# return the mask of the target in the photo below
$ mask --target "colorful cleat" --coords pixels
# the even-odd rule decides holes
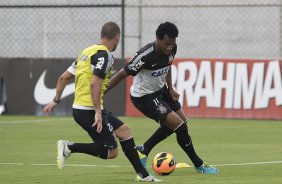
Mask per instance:
[[[199,173],[210,174],[215,174],[219,173],[218,169],[214,167],[209,165],[209,164],[205,162],[199,167],[194,168],[197,170],[195,171],[198,171]]]
[[[146,165],[148,157],[144,154],[142,153],[143,147],[143,145],[140,145],[136,146],[136,149],[138,153],[139,157],[140,160],[144,168],[147,169]]]
[[[59,169],[64,169],[64,164],[66,159],[70,156],[71,152],[68,147],[68,146],[70,143],[69,141],[63,140],[59,140],[57,143],[57,165]]]
[[[156,178],[150,175],[144,178],[142,178],[138,175],[137,174],[135,181],[140,182],[159,182],[163,180],[161,180]]]

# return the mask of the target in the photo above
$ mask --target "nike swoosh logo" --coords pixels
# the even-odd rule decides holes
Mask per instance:
[[[46,69],[41,75],[38,80],[35,86],[34,92],[34,96],[35,100],[38,104],[45,105],[51,102],[56,94],[56,88],[51,89],[46,86],[44,80],[45,82]],[[75,85],[76,84],[72,83],[67,85],[66,86],[63,93],[61,97],[61,100],[66,97],[74,93]]]

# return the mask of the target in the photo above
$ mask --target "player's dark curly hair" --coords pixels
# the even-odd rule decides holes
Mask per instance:
[[[161,24],[160,24],[157,29],[156,31],[156,35],[159,39],[163,39],[163,38],[165,34],[169,37],[171,38],[175,38],[178,37],[178,30],[175,24],[174,24],[170,22],[166,22]]]

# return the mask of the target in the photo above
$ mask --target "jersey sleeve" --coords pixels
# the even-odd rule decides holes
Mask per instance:
[[[134,76],[138,74],[138,72],[142,69],[144,64],[145,64],[145,61],[141,59],[144,59],[142,52],[140,52],[138,51],[132,59],[124,66],[124,70],[130,75]]]
[[[75,60],[67,70],[68,71],[72,74],[75,75],[76,66],[76,62]]]
[[[95,54],[92,56],[91,60],[91,64],[93,68],[93,75],[95,75],[103,79],[105,79],[105,77],[107,73],[108,72],[110,67],[108,66],[109,62],[109,55],[107,51],[103,50],[99,51]]]

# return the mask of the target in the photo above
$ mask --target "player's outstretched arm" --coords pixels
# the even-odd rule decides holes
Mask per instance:
[[[119,71],[111,78],[106,91],[104,92],[106,93],[113,88],[118,84],[124,79],[128,76],[130,75],[128,74],[123,68]]]
[[[61,96],[63,92],[65,87],[74,77],[74,75],[68,71],[65,71],[59,78],[57,82],[56,89],[56,95],[52,101],[43,108],[42,113],[46,115],[50,114],[52,110],[56,105],[60,103]]]

